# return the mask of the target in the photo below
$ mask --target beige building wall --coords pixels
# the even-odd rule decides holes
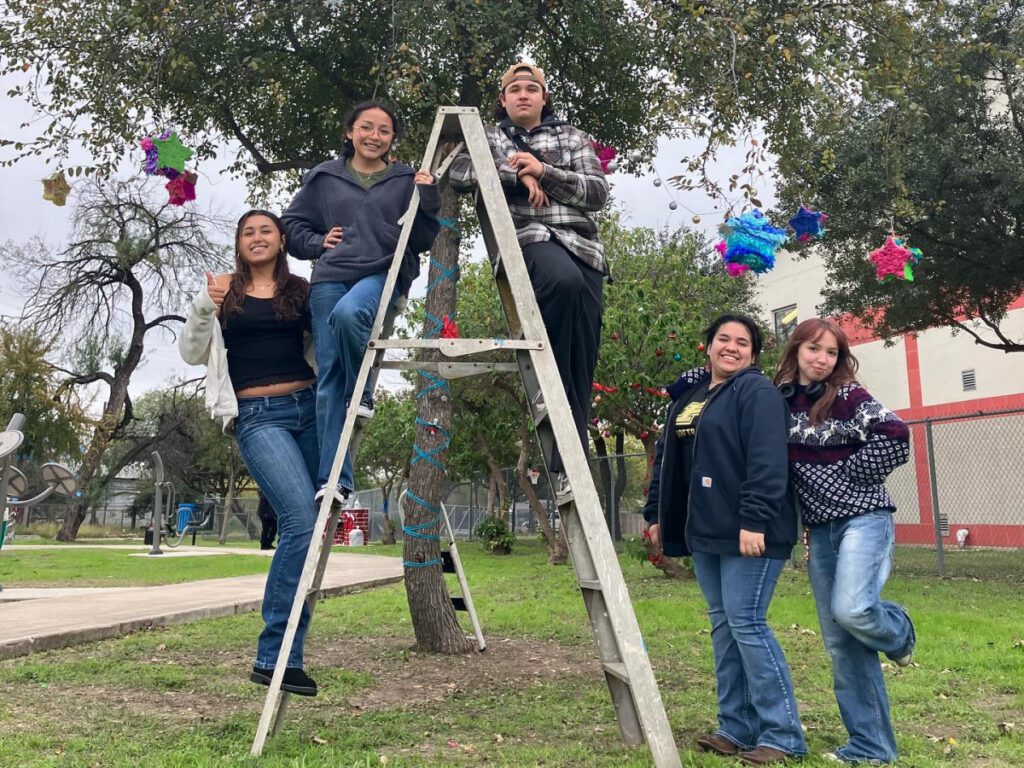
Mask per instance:
[[[924,406],[974,399],[1016,394],[1024,392],[1024,353],[1005,353],[976,344],[970,335],[962,332],[956,335],[947,329],[930,329],[918,334],[919,360],[921,369],[922,397]],[[1010,339],[1024,339],[1024,308],[1010,312],[1000,326],[1004,334]],[[963,371],[973,371],[976,389],[965,391],[963,385]],[[978,329],[983,337],[993,338],[987,329]]]

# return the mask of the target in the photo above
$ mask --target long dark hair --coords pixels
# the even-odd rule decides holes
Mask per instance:
[[[250,266],[242,257],[240,251],[240,240],[246,221],[255,216],[263,216],[272,220],[282,239],[282,245],[274,264],[274,278],[275,288],[272,301],[276,319],[280,321],[293,320],[304,315],[309,291],[309,283],[305,278],[290,274],[284,245],[285,231],[280,217],[270,211],[259,209],[252,209],[243,214],[236,227],[235,244],[235,269],[231,276],[230,285],[222,306],[221,318],[225,327],[230,318],[241,313],[247,290],[253,281]]]
[[[799,382],[798,354],[800,346],[806,342],[815,342],[826,332],[832,333],[836,340],[838,351],[837,360],[832,372],[823,382],[824,390],[820,397],[816,400],[809,413],[810,424],[819,424],[830,413],[835,401],[839,387],[857,381],[856,376],[859,364],[856,358],[852,355],[847,335],[835,321],[825,318],[811,318],[800,323],[787,342],[774,381],[776,385]]]
[[[393,134],[388,150],[384,153],[385,157],[392,151],[399,136],[400,130],[399,120],[393,107],[387,104],[378,101],[368,100],[354,105],[346,115],[344,121],[345,133],[353,129],[356,121],[362,113],[371,109],[378,109],[386,113],[392,122]],[[343,136],[341,154],[342,159],[350,159],[354,154],[354,144],[347,136]]]
[[[726,313],[714,319],[710,325],[705,329],[705,350],[710,352],[713,340],[722,326],[732,322],[743,325],[749,332],[751,342],[752,360],[752,365],[757,365],[759,356],[762,350],[763,342],[761,331],[756,321],[752,318],[744,314]]]

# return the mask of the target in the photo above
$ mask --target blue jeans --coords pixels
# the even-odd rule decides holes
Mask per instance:
[[[717,732],[743,749],[768,746],[792,755],[804,755],[807,751],[787,663],[782,651],[766,621],[766,613],[785,560],[693,552],[692,558],[698,583],[708,604],[717,683],[719,728]]]
[[[890,762],[897,759],[897,748],[890,720],[889,701],[878,654],[883,653],[895,660],[912,652],[916,639],[914,628],[905,610],[898,604],[882,600],[880,595],[891,569],[894,540],[894,526],[891,511],[878,510],[865,514],[809,527],[810,556],[808,570],[817,608],[824,645],[832,661],[835,694],[843,722],[849,734],[849,742],[835,752],[849,762],[872,760]]]
[[[387,273],[382,272],[349,282],[318,282],[311,286],[309,301],[318,370],[318,383],[316,408],[318,433],[321,447],[321,455],[316,480],[318,488],[326,484],[336,455],[348,405],[354,393],[355,383],[365,354],[370,333],[378,310]],[[345,459],[338,483],[339,487],[351,490],[354,486],[351,455],[349,451]],[[371,394],[369,380],[361,398],[368,398]]]
[[[314,480],[319,458],[316,424],[314,388],[309,387],[291,394],[279,396],[239,398],[235,431],[240,453],[251,475],[277,513],[280,540],[267,577],[262,609],[265,625],[258,642],[256,665],[267,670],[275,667],[317,516],[314,500]],[[286,667],[302,667],[304,641],[310,617],[309,607],[304,604],[300,622]]]

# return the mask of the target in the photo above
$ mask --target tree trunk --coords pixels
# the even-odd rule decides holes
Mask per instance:
[[[110,443],[125,400],[120,401],[115,412],[112,391],[111,398],[104,407],[104,412],[95,428],[78,473],[78,486],[82,493],[78,500],[69,506],[63,525],[56,535],[56,540],[68,542],[75,540],[88,512],[88,489],[100,469],[103,455]]]
[[[612,517],[612,524],[611,533],[614,541],[621,541],[622,537],[621,518],[621,501],[627,485],[627,469],[624,454],[624,433],[620,431],[615,434],[615,459],[616,477],[611,495],[612,507],[611,511]]]
[[[489,447],[481,442],[481,452],[488,466],[490,477],[490,484],[487,514],[496,517],[500,517],[505,514],[506,491],[503,473],[499,464]]]
[[[516,470],[516,477],[518,485],[525,495],[543,533],[548,554],[548,564],[559,565],[567,562],[567,549],[562,539],[553,529],[541,500],[537,494],[536,488],[530,480],[527,474],[527,464],[531,442],[525,421],[520,421],[519,433],[520,441],[520,452]]]
[[[229,474],[227,494],[225,498],[224,511],[218,542],[221,546],[226,544],[228,530],[232,507],[234,501],[235,483],[235,467],[232,449],[232,456],[229,465]]]
[[[405,583],[417,650],[454,654],[468,652],[473,646],[458,624],[440,564],[440,506],[451,421],[450,389],[446,383],[436,386],[441,379],[435,371],[427,376],[420,374],[417,420],[415,438],[418,449],[409,476],[409,492],[404,499],[406,534],[404,538]],[[443,228],[434,245],[430,262],[429,282],[433,287],[426,295],[425,339],[440,337],[440,322],[446,315],[455,316],[455,282],[442,276],[446,270],[455,270],[458,262],[458,239],[450,229]],[[458,200],[448,184],[444,181],[441,185],[442,201],[440,219],[450,219],[458,215]],[[434,362],[440,356],[436,350],[424,350],[421,359]]]
[[[600,492],[606,524],[611,536],[614,525],[612,518],[613,514],[613,492],[611,470],[607,446],[603,435],[595,433],[593,439],[596,453],[598,457],[598,476],[600,480]]]
[[[390,506],[390,496],[395,481],[382,485],[383,506],[382,535],[381,543],[387,545],[392,545],[396,543],[396,527],[391,517]]]

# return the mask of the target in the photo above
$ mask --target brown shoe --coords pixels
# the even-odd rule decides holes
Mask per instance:
[[[794,757],[788,753],[768,746],[759,746],[754,749],[749,751],[745,751],[740,754],[740,761],[747,764],[756,765],[765,765],[783,763]]]
[[[697,737],[696,743],[702,750],[716,753],[725,756],[731,756],[739,753],[739,747],[729,739],[717,733],[711,734],[703,734]]]

